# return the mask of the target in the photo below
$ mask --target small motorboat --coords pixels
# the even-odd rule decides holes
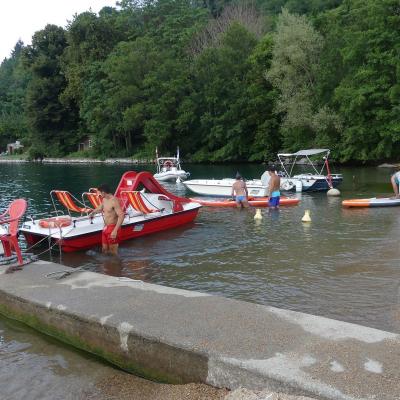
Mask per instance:
[[[181,168],[179,154],[179,149],[178,147],[176,157],[158,157],[158,152],[156,148],[156,155],[157,173],[154,174],[154,178],[162,182],[169,181],[173,181],[180,182],[186,180],[190,175],[190,173],[185,171]]]
[[[190,198],[191,201],[201,204],[202,206],[215,207],[237,207],[237,202],[231,199],[221,200],[217,200],[213,199],[207,200],[195,198]],[[257,207],[269,207],[269,197],[260,197],[258,198],[249,198],[248,202],[250,206]],[[297,198],[280,196],[280,206],[293,206],[299,204],[300,200]]]
[[[195,193],[199,195],[214,197],[231,197],[232,193],[232,186],[236,180],[229,178],[225,178],[223,179],[199,179],[189,180],[183,183],[188,189]],[[266,197],[268,193],[268,186],[263,185],[260,180],[247,180],[246,184],[248,191],[249,196],[254,197]]]
[[[125,212],[125,216],[119,236],[121,242],[127,240],[173,228],[192,222],[196,217],[201,205],[184,198],[176,196],[168,192],[154,179],[151,173],[129,171],[123,175],[116,190],[115,195],[119,200]],[[40,219],[32,217],[24,222],[20,231],[25,237],[30,246],[47,238],[55,245],[59,245],[64,252],[71,252],[86,249],[101,244],[101,236],[104,225],[103,217],[100,213],[91,218],[89,214],[101,201],[100,194],[94,191],[90,191],[82,195],[82,202],[67,191],[54,190],[50,193],[54,207],[53,214]],[[62,205],[64,209],[60,212],[58,204]]]
[[[342,201],[342,206],[348,208],[373,207],[389,207],[400,206],[400,199],[392,197],[393,198],[387,197],[378,198],[374,197],[375,198],[354,199],[350,199]]]
[[[296,192],[327,191],[332,188],[335,188],[342,182],[343,178],[341,174],[331,174],[328,160],[330,152],[330,149],[309,149],[305,150],[301,150],[295,153],[279,153],[278,158],[282,168],[281,187],[282,190],[296,190]],[[311,171],[306,173],[298,174],[292,174],[296,164],[308,165]],[[311,157],[320,154],[324,154],[322,158],[322,166],[320,170],[316,168],[318,164],[321,164],[320,160],[313,160]],[[326,168],[326,176],[324,173]]]

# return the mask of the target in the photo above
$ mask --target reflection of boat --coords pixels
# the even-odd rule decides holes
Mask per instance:
[[[115,194],[120,201],[126,213],[120,232],[120,242],[145,235],[173,228],[193,221],[197,215],[200,205],[187,199],[176,196],[166,191],[153,177],[149,172],[138,172],[128,171],[122,176]],[[57,199],[67,210],[67,214],[58,210],[54,201],[56,217],[40,219],[31,219],[25,222],[20,230],[24,235],[29,245],[34,244],[47,237],[54,243],[59,244],[63,251],[70,252],[89,248],[100,244],[102,231],[104,227],[103,215],[97,215],[92,218],[87,215],[93,209],[80,202],[67,191],[52,191]],[[95,197],[100,195],[92,192],[91,203],[93,208],[96,203]],[[70,213],[81,214],[75,218]]]
[[[185,171],[181,168],[179,154],[179,149],[178,147],[176,157],[158,157],[158,152],[156,149],[156,153],[157,173],[153,176],[159,181],[182,181],[187,179],[190,175],[190,173]]]
[[[306,150],[301,150],[295,153],[282,153],[278,154],[279,161],[283,170],[283,176],[281,179],[281,188],[284,190],[289,190],[294,189],[299,192],[304,191],[326,191],[339,185],[343,179],[341,174],[331,174],[329,166],[328,159],[330,153],[330,149],[310,149]],[[312,172],[293,175],[293,170],[299,159],[302,160],[302,165],[308,165]],[[322,168],[318,171],[316,167],[319,160],[312,160],[311,157],[319,154],[324,154]],[[326,168],[327,175],[322,174]],[[289,167],[287,167],[288,161],[289,163]]]
[[[378,198],[374,197],[376,198],[355,199],[351,199],[345,200],[342,203],[343,207],[349,208],[358,207],[387,207],[400,206],[400,199],[396,198]]]
[[[190,200],[198,203],[203,206],[216,207],[236,207],[237,203],[233,200],[229,199],[225,200],[205,200],[201,199],[191,198]],[[249,198],[248,202],[250,206],[259,207],[269,207],[269,197],[260,197],[258,198]],[[297,198],[280,196],[280,206],[291,206],[296,205],[301,201]]]

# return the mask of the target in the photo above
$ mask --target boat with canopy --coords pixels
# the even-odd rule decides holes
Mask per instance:
[[[279,153],[278,158],[282,168],[281,175],[281,188],[284,190],[290,190],[294,189],[298,192],[323,191],[327,191],[332,188],[336,188],[342,182],[343,178],[341,174],[331,174],[328,160],[330,153],[330,149],[308,149],[306,150],[301,150],[294,153]],[[294,174],[294,167],[299,164],[309,167],[310,172],[297,174]],[[315,156],[323,154],[322,159],[317,160]],[[322,166],[319,170],[317,167],[322,160]]]

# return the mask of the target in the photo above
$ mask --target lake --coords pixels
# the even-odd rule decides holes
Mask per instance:
[[[243,210],[202,208],[194,224],[123,243],[120,248],[120,259],[113,259],[101,255],[99,249],[62,255],[62,263],[69,266],[89,266],[101,273],[138,279],[153,283],[209,293],[241,300],[314,314],[400,333],[399,280],[400,258],[399,238],[400,232],[400,208],[355,209],[343,209],[340,202],[346,198],[391,194],[390,176],[391,170],[371,167],[355,168],[333,166],[333,171],[344,175],[340,198],[329,198],[325,193],[299,194],[301,201],[300,206],[283,208],[277,211],[262,210],[263,220],[254,221],[254,209]],[[24,196],[29,202],[29,214],[48,211],[51,204],[49,194],[51,189],[64,189],[78,195],[89,188],[104,182],[115,188],[122,173],[134,167],[121,165],[72,165],[0,164],[0,212],[11,199]],[[191,172],[191,178],[211,178],[234,177],[238,170],[245,178],[258,178],[265,169],[262,165],[187,165],[183,168]],[[166,184],[167,189],[181,195],[190,195],[182,184]],[[300,221],[306,209],[310,209],[312,222],[306,225]],[[57,250],[52,256],[43,256],[59,263]],[[7,333],[6,323],[0,317],[0,327]],[[30,331],[28,342],[35,343],[35,334]],[[154,166],[139,166],[140,170],[154,170]]]

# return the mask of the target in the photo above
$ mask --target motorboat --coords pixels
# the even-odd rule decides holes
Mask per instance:
[[[214,197],[231,197],[232,191],[232,186],[236,180],[231,178],[225,178],[223,179],[198,179],[190,180],[183,182],[183,185],[191,191],[199,195]],[[252,197],[266,197],[268,194],[268,186],[263,185],[260,180],[247,180],[246,184],[248,191],[248,195]]]
[[[119,236],[121,242],[142,236],[170,229],[192,222],[196,217],[201,205],[168,192],[154,178],[150,172],[141,172],[129,171],[123,174],[115,193],[125,213]],[[54,210],[51,214],[41,218],[30,217],[23,222],[20,232],[24,235],[29,247],[47,238],[53,245],[59,245],[64,252],[70,252],[87,249],[101,244],[101,236],[104,225],[103,214],[98,214],[92,217],[88,214],[101,202],[101,195],[94,190],[82,194],[82,200],[77,199],[69,191],[53,190],[50,194],[53,204]]]
[[[330,149],[308,149],[306,150],[301,150],[295,153],[279,153],[278,158],[282,168],[281,174],[281,189],[286,190],[291,190],[295,189],[297,192],[326,191],[339,185],[340,185],[343,179],[342,174],[331,174],[328,160],[330,152]],[[309,172],[298,174],[293,174],[294,167],[299,164],[306,166],[311,170]],[[322,166],[318,171],[317,167],[321,161],[321,160],[312,159],[313,156],[323,154],[322,161]]]
[[[157,173],[154,174],[154,178],[162,182],[169,181],[173,181],[180,182],[186,180],[190,175],[190,173],[183,170],[180,164],[179,149],[178,147],[176,157],[158,157],[158,152],[156,149],[156,155]]]

